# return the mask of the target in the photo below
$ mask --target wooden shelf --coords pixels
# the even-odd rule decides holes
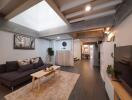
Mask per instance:
[[[112,81],[112,84],[114,88],[114,93],[115,91],[114,96],[114,100],[132,100],[132,96],[128,93],[121,83],[116,81]],[[118,99],[119,98],[121,99]]]

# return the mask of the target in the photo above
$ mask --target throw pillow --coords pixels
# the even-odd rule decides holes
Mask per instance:
[[[35,58],[32,58],[31,61],[32,64],[35,64],[39,62],[39,57]]]
[[[44,65],[44,64],[41,58],[39,57],[37,60],[39,61],[36,63],[34,63],[34,67],[35,69]]]
[[[30,63],[30,59],[26,59],[24,60],[18,60],[19,67],[20,66],[31,64]]]
[[[44,64],[43,60],[42,60],[40,56],[39,60],[39,64],[40,63],[42,67]]]

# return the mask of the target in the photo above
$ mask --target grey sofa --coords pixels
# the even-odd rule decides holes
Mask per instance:
[[[17,61],[14,61],[6,62],[6,64],[4,64],[0,65],[0,83],[5,86],[13,90],[15,86],[16,87],[18,85],[23,83],[29,80],[31,80],[31,78],[30,74],[31,74],[40,70],[45,69],[47,68],[45,67],[49,67],[53,65],[49,64],[47,64],[43,63],[42,59],[39,57],[39,59],[38,63],[25,65],[24,67],[20,68]]]

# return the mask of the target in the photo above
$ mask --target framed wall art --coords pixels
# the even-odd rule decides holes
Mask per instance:
[[[34,50],[35,48],[35,38],[34,37],[21,34],[15,34],[14,37],[14,49],[21,49],[30,50]]]

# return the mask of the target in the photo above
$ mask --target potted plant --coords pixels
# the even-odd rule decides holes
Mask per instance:
[[[49,61],[51,62],[51,57],[54,56],[54,52],[52,48],[48,48],[48,51],[47,49],[49,57]]]
[[[113,67],[111,66],[113,65],[108,65],[107,70],[106,70],[109,77],[113,79],[115,75],[115,72]]]

